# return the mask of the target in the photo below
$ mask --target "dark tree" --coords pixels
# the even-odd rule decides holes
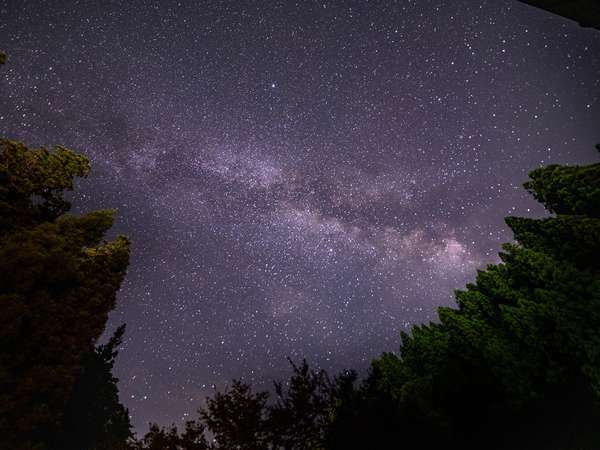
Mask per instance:
[[[224,450],[263,450],[268,448],[268,431],[266,421],[266,402],[269,394],[265,392],[253,393],[250,386],[238,380],[234,380],[231,387],[222,393],[218,391],[213,398],[208,398],[206,408],[199,411],[201,418],[215,438],[215,449]]]
[[[265,392],[253,393],[250,386],[239,381],[234,381],[231,388],[222,393],[218,392],[211,398],[207,399],[207,408],[199,411],[200,419],[186,423],[185,431],[180,435],[176,427],[162,428],[153,423],[149,431],[139,443],[137,448],[146,450],[162,448],[178,450],[229,449],[270,449],[274,450],[311,449],[327,449],[327,433],[338,406],[348,404],[344,400],[355,394],[354,385],[357,375],[352,371],[345,372],[331,380],[324,370],[314,371],[304,360],[299,366],[290,361],[293,371],[292,376],[285,382],[275,382],[275,391],[277,398],[273,404],[267,404],[269,395]],[[214,439],[212,443],[207,443],[206,432],[210,432]]]
[[[86,158],[62,147],[49,151],[43,148],[31,149],[17,142],[0,140],[0,272],[3,276],[0,286],[0,447],[13,449],[50,448],[64,427],[64,412],[83,369],[84,361],[104,329],[108,313],[115,305],[115,295],[123,279],[129,260],[129,245],[126,238],[120,237],[110,242],[103,241],[104,234],[112,225],[114,211],[97,211],[78,216],[67,214],[70,204],[63,197],[63,192],[73,189],[73,178],[87,176],[90,167]]]
[[[112,371],[125,330],[125,326],[120,326],[106,345],[102,345],[85,355],[82,360],[83,370],[76,382],[65,411],[64,428],[63,436],[59,437],[59,447],[66,450],[70,449],[74,450],[97,449],[116,450],[128,447],[127,444],[132,435],[128,411],[119,401],[117,384],[118,379],[113,376]]]
[[[577,21],[582,27],[592,27],[600,30],[600,3],[596,0],[519,0],[522,2],[545,10],[564,17]]]
[[[331,429],[334,435],[332,448],[361,448],[367,439],[378,448],[393,448],[399,440],[428,449],[451,445],[464,448],[531,449],[600,448],[598,400],[600,396],[600,164],[580,167],[550,166],[533,171],[525,187],[556,216],[544,219],[507,218],[507,223],[514,232],[516,243],[504,245],[500,263],[478,273],[476,283],[456,293],[458,308],[439,308],[439,322],[415,327],[411,335],[403,334],[400,355],[386,354],[373,362],[370,374],[359,393],[341,408]]]
[[[596,218],[600,217],[600,176],[597,165],[583,166],[564,166],[552,165],[534,170],[530,174],[531,180],[524,184],[525,188],[552,213],[571,216],[576,215],[582,215]]]
[[[316,371],[310,368],[305,359],[299,366],[290,361],[294,373],[286,383],[275,382],[275,391],[277,398],[275,404],[269,407],[269,428],[271,436],[272,447],[288,450],[315,449],[322,449],[325,445],[325,436],[338,400],[353,384],[356,377],[355,372],[348,372],[332,380],[324,370]]]
[[[178,433],[177,427],[174,425],[167,428],[162,428],[155,424],[151,424],[148,432],[141,441],[138,448],[148,450],[181,450],[180,443],[181,439]]]
[[[204,425],[197,421],[186,421],[184,432],[180,435],[175,424],[167,428],[161,428],[155,424],[150,424],[150,430],[138,444],[135,448],[146,450],[208,450],[212,448],[208,443],[205,436],[205,429]]]
[[[211,448],[205,436],[205,426],[198,421],[187,421],[185,425],[184,431],[180,438],[180,444],[181,450],[207,450]]]

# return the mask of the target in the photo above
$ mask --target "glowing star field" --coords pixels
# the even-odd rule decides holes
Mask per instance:
[[[539,216],[543,209],[520,187],[530,170],[548,163],[588,163],[598,159],[593,145],[600,142],[600,33],[512,0],[291,2],[26,1],[0,0],[0,43],[8,58],[0,73],[0,135],[34,146],[60,144],[86,154],[92,161],[93,175],[80,182],[73,199],[75,211],[118,207],[117,233],[127,234],[133,242],[131,264],[107,331],[127,322],[127,335],[116,365],[123,400],[141,431],[151,419],[165,425],[193,415],[206,396],[236,377],[268,390],[272,379],[289,374],[286,356],[335,371],[349,366],[363,371],[374,356],[397,349],[400,331],[435,317],[436,306],[453,304],[453,290],[474,279],[477,269],[497,260],[499,245],[511,237],[502,219],[508,215]]]

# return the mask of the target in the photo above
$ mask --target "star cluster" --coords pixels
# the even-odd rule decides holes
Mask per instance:
[[[397,348],[400,332],[413,324],[435,319],[436,306],[453,304],[452,290],[474,279],[476,269],[496,261],[499,244],[511,239],[502,217],[509,215],[539,215],[544,212],[520,187],[529,170],[544,164],[593,162],[600,121],[600,36],[573,23],[511,0],[391,1],[268,1],[62,1],[0,0],[0,45],[10,58],[0,72],[0,135],[35,145],[61,144],[86,154],[92,161],[93,175],[79,183],[73,199],[76,211],[116,207],[119,215],[114,232],[127,234],[133,242],[131,265],[107,332],[126,321],[127,335],[116,366],[122,397],[140,431],[150,419],[165,424],[189,417],[208,395],[234,377],[253,382],[261,389],[288,372],[287,355],[335,371],[349,366],[363,371],[374,356]]]

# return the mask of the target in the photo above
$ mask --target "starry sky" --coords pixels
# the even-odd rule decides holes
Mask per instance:
[[[119,208],[113,234],[126,233],[132,240],[131,264],[106,332],[127,322],[127,335],[116,366],[122,398],[140,432],[150,420],[165,424],[191,418],[206,397],[235,377],[267,389],[271,380],[289,374],[286,356],[334,371],[349,367],[364,370],[373,357],[398,348],[399,333],[414,324],[435,319],[435,307],[453,304],[452,291],[473,280],[477,269],[496,261],[499,244],[511,240],[502,218],[507,215],[540,216],[544,211],[520,187],[531,169],[547,163],[584,163],[598,160],[593,145],[600,141],[600,33],[512,0],[303,1],[62,1],[0,0],[0,48],[8,54],[7,65],[0,67],[0,135],[36,146],[61,144],[89,156],[94,170],[72,196],[76,213],[101,208]]]

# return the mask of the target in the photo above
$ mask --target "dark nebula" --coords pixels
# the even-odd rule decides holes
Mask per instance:
[[[600,141],[600,33],[512,0],[428,0],[387,2],[193,1],[0,1],[0,47],[9,57],[0,71],[0,135],[34,146],[60,144],[86,154],[92,160],[93,174],[78,185],[74,198],[75,211],[118,207],[116,233],[128,234],[133,242],[131,264],[107,332],[126,321],[128,333],[116,367],[122,398],[140,431],[150,419],[166,425],[194,414],[206,396],[235,377],[250,381],[260,388],[269,388],[271,380],[289,372],[286,356],[335,371],[350,366],[363,371],[374,356],[397,349],[400,331],[415,323],[434,319],[436,306],[453,304],[453,290],[474,279],[476,270],[497,259],[500,243],[510,240],[504,215],[542,215],[541,207],[520,187],[530,170],[548,163],[586,163],[598,159],[593,145]]]

